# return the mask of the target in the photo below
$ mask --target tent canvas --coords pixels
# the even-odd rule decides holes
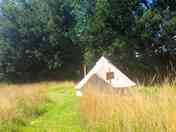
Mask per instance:
[[[77,93],[78,96],[80,96],[83,94],[80,91],[90,79],[93,75],[95,75],[97,76],[111,86],[111,87],[116,88],[123,88],[132,87],[136,85],[135,82],[132,81],[124,74],[112,64],[104,57],[102,56],[97,62],[96,64],[84,78],[76,85]],[[111,79],[107,79],[108,73],[110,78],[111,76]]]

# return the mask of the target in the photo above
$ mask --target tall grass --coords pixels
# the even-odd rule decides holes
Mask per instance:
[[[129,92],[123,95],[122,94],[118,94],[98,92],[92,88],[87,88],[84,95],[81,100],[81,115],[87,126],[86,126],[89,131],[102,132],[172,132],[176,131],[176,86],[173,84],[164,83],[166,84],[155,86],[149,87],[139,86],[130,90]]]
[[[21,131],[21,128],[29,124],[33,118],[34,118],[42,114],[46,111],[43,106],[48,101],[45,94],[46,93],[48,84],[44,83],[39,83],[41,84],[33,84],[17,85],[13,85],[1,84],[0,87],[0,131],[3,132]]]

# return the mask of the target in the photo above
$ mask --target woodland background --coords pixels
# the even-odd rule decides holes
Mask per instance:
[[[0,6],[0,79],[7,81],[28,81],[46,79],[62,79],[69,78],[76,79],[80,77],[80,68],[84,63],[90,68],[99,57],[103,55],[109,59],[120,69],[131,77],[139,79],[145,78],[148,76],[159,76],[162,78],[167,76],[171,77],[175,76],[176,60],[176,0],[91,0],[2,0]]]

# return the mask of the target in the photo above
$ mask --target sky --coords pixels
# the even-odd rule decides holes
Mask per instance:
[[[148,8],[152,7],[155,3],[157,0],[140,0],[142,4],[143,7]]]
[[[153,3],[153,0],[146,0],[150,3]]]

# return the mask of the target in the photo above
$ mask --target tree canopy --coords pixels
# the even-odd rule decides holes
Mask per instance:
[[[0,71],[1,79],[9,79],[24,78],[25,75],[30,77],[44,72],[47,73],[59,71],[65,71],[71,74],[78,71],[81,64],[86,64],[90,66],[94,63],[97,58],[104,55],[112,60],[114,64],[115,64],[127,71],[133,71],[140,70],[144,72],[155,72],[162,71],[166,69],[175,69],[176,55],[176,0],[155,0],[151,1],[145,0],[2,0],[0,7]]]

